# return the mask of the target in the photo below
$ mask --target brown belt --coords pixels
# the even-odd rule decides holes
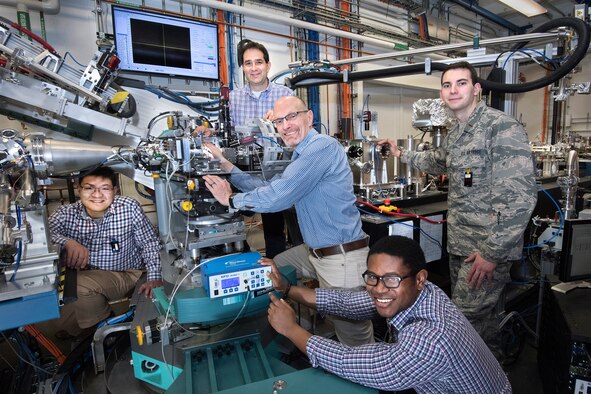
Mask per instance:
[[[322,248],[318,248],[316,249],[310,248],[310,251],[316,258],[320,258],[338,254],[340,253],[344,253],[360,249],[368,246],[369,237],[365,237],[365,238],[354,241],[348,243]]]

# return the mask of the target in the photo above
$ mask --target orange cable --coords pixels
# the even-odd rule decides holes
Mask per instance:
[[[60,365],[62,365],[66,358],[65,356],[57,346],[54,342],[49,339],[43,334],[33,325],[28,325],[23,328],[36,340],[54,356],[57,360]]]

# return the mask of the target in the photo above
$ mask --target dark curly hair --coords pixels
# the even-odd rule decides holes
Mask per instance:
[[[367,259],[372,255],[381,253],[396,257],[400,257],[404,265],[408,267],[412,273],[417,273],[421,270],[427,267],[424,253],[419,244],[415,241],[409,238],[402,236],[395,235],[381,238],[370,248]]]

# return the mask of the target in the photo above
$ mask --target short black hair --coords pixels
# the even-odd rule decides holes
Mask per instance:
[[[443,71],[441,77],[441,83],[443,83],[443,78],[446,72],[450,70],[457,69],[465,69],[469,70],[472,84],[476,84],[478,82],[478,78],[476,70],[473,65],[466,61],[461,61],[453,63],[452,63],[446,66]]]
[[[100,166],[95,169],[89,172],[84,174],[79,177],[79,185],[82,185],[84,178],[91,176],[93,176],[110,179],[113,187],[118,187],[118,177],[116,173],[109,167],[104,166]]]
[[[239,42],[237,46],[237,54],[239,67],[243,66],[243,58],[245,50],[253,49],[257,49],[263,53],[263,56],[266,63],[269,63],[269,54],[265,46],[257,42],[252,41],[247,39],[244,39]]]
[[[407,237],[396,235],[381,238],[370,248],[367,259],[374,254],[386,254],[392,256],[401,258],[404,265],[408,267],[413,275],[424,269],[427,267],[424,253],[419,244],[415,241]]]

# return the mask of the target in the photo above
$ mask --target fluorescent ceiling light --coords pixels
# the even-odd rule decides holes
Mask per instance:
[[[497,0],[499,1],[528,17],[530,17],[546,13],[548,9],[546,9],[539,4],[532,0]]]

